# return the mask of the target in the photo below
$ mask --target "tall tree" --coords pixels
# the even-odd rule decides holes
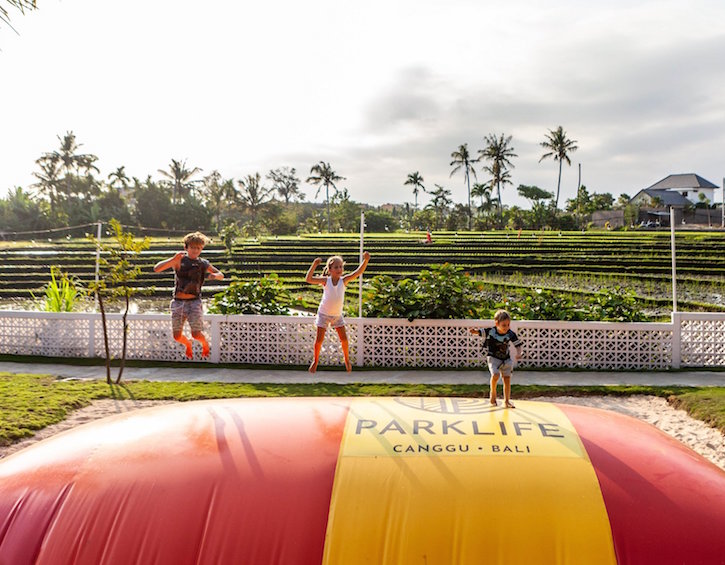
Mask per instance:
[[[511,144],[512,136],[489,134],[484,138],[485,148],[478,151],[480,155],[478,159],[484,159],[488,163],[484,168],[491,176],[491,184],[497,188],[497,196],[499,211],[502,217],[503,212],[501,196],[501,188],[507,184],[511,184],[509,169],[514,168],[511,159],[517,157]]]
[[[312,166],[310,170],[310,176],[305,181],[318,186],[315,198],[318,196],[320,189],[324,186],[326,190],[326,196],[328,232],[331,232],[330,198],[329,189],[331,186],[337,193],[337,187],[335,183],[346,179],[340,176],[331,168],[330,164],[320,160],[320,162]]]
[[[450,164],[453,168],[449,176],[451,176],[460,170],[464,170],[464,178],[467,185],[468,203],[468,229],[471,230],[471,199],[470,178],[471,172],[476,179],[476,173],[473,164],[479,159],[472,159],[466,143],[460,145],[456,151],[452,152],[451,156],[452,160]]]
[[[471,189],[471,193],[472,197],[479,197],[481,200],[481,204],[479,208],[482,212],[488,212],[491,208],[491,199],[492,187],[491,183],[475,183]]]
[[[546,135],[546,140],[539,144],[548,151],[542,155],[538,162],[550,157],[559,162],[558,171],[558,178],[555,202],[555,208],[558,208],[558,204],[560,192],[560,187],[563,161],[570,166],[571,162],[569,155],[578,149],[577,141],[568,139],[561,125],[555,130],[550,130]]]
[[[239,195],[240,201],[245,209],[249,211],[252,217],[252,223],[256,230],[258,219],[258,214],[264,203],[268,201],[272,189],[262,186],[260,172],[253,175],[249,175],[244,179],[238,181],[240,189]]]
[[[172,187],[172,204],[176,204],[178,199],[190,193],[193,185],[191,179],[196,174],[203,170],[195,166],[193,169],[186,169],[186,161],[178,161],[172,158],[168,170],[158,169],[159,173],[168,179]]]
[[[214,170],[203,179],[201,193],[204,204],[212,215],[215,221],[218,230],[222,228],[222,220],[223,212],[227,211],[231,206],[239,200],[239,195],[234,185],[233,179],[224,180],[218,170]]]
[[[418,195],[421,189],[425,192],[424,181],[423,177],[419,174],[418,170],[412,173],[409,173],[405,182],[404,181],[404,185],[408,185],[412,186],[413,193],[415,198],[415,209],[418,210]]]
[[[301,192],[299,186],[300,180],[296,175],[296,168],[283,167],[278,169],[270,170],[266,177],[272,181],[272,190],[277,192],[285,201],[288,205],[291,200],[304,200],[304,193]]]
[[[451,195],[451,191],[437,184],[435,184],[436,189],[430,192],[432,197],[431,201],[426,208],[432,209],[435,211],[437,224],[436,228],[440,227],[442,223],[449,206],[452,204]]]
[[[3,0],[0,3],[0,20],[11,27],[10,20],[10,15],[8,9],[5,5],[6,4],[11,8],[16,8],[22,15],[27,11],[31,11],[37,8],[37,4],[36,0]]]
[[[122,194],[125,192],[128,187],[130,180],[127,176],[125,172],[125,166],[121,166],[112,172],[107,177],[109,181],[108,186],[113,189]]]
[[[42,155],[35,163],[40,166],[44,173],[48,173],[51,169],[56,170],[60,178],[57,187],[66,199],[70,198],[77,191],[94,184],[89,182],[83,183],[75,182],[80,176],[89,177],[91,171],[100,172],[94,164],[99,158],[92,154],[78,153],[81,146],[76,140],[76,136],[72,131],[68,131],[63,137],[57,136],[60,143],[59,149]]]

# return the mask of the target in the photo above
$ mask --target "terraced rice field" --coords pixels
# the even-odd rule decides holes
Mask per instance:
[[[395,277],[413,277],[430,265],[448,262],[459,266],[484,281],[494,295],[501,295],[518,288],[544,288],[575,295],[593,293],[618,286],[631,289],[652,309],[668,310],[671,296],[671,257],[669,232],[524,232],[520,236],[515,232],[435,233],[431,244],[422,243],[425,234],[368,235],[364,247],[373,255],[365,277],[386,274]],[[303,293],[311,290],[304,280],[305,273],[314,258],[342,254],[351,269],[358,263],[359,235],[341,234],[246,240],[239,242],[229,255],[219,243],[208,245],[203,254],[225,273],[226,279],[208,286],[206,295],[225,286],[232,280],[255,280],[269,273],[277,273],[291,291]],[[95,249],[87,240],[61,240],[48,242],[0,242],[0,304],[22,301],[40,293],[49,279],[51,265],[57,265],[85,282],[93,281],[95,270]],[[676,239],[679,306],[681,310],[725,311],[725,232],[677,232]],[[151,268],[157,261],[167,258],[181,248],[177,240],[153,239],[151,247],[138,261],[144,272],[136,284],[142,287],[154,287],[153,297],[170,297],[173,278],[169,272],[157,274]],[[357,284],[351,290],[353,300]]]

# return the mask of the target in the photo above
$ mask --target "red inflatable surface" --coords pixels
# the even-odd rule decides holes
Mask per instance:
[[[0,564],[122,564],[413,563],[560,562],[599,563],[725,563],[725,472],[651,426],[625,416],[589,408],[520,401],[516,410],[497,410],[473,399],[284,398],[219,400],[165,405],[93,422],[41,442],[0,461]]]

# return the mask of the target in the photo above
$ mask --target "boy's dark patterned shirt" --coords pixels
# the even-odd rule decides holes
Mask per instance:
[[[507,360],[510,358],[509,349],[510,344],[517,348],[521,346],[522,342],[512,330],[508,330],[505,334],[500,334],[495,327],[482,330],[478,330],[480,336],[485,338],[484,345],[487,355],[503,360]]]

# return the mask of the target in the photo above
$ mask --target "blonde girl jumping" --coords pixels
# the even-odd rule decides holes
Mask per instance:
[[[344,294],[346,285],[364,272],[370,259],[370,253],[366,251],[363,254],[363,260],[356,270],[346,275],[343,274],[344,264],[342,257],[337,255],[329,257],[324,268],[321,276],[315,276],[314,271],[322,262],[322,258],[315,258],[305,277],[306,283],[323,285],[323,296],[317,311],[316,322],[317,332],[314,347],[314,357],[308,372],[315,373],[317,369],[318,361],[327,326],[332,325],[336,330],[339,336],[343,352],[346,371],[351,372],[351,365],[349,359],[349,347],[343,315]]]

